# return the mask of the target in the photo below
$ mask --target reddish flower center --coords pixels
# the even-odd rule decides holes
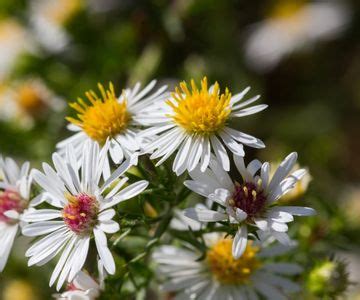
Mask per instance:
[[[10,210],[14,210],[20,213],[22,213],[26,207],[26,201],[23,200],[18,192],[7,189],[3,190],[5,191],[0,191],[0,221],[7,222],[11,222],[11,219],[4,215],[5,212]]]
[[[266,198],[263,191],[259,189],[257,185],[253,183],[249,183],[245,182],[244,184],[235,184],[235,191],[231,200],[230,199],[230,204],[235,207],[239,208],[248,214],[248,219],[253,219],[251,218],[257,217],[263,212],[266,200]]]
[[[80,234],[89,233],[92,229],[97,223],[97,217],[99,210],[98,202],[95,197],[85,194],[80,194],[75,196],[67,195],[67,197],[69,204],[65,206],[62,213],[64,221],[69,228],[75,233]]]

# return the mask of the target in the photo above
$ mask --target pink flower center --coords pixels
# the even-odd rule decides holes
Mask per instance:
[[[26,207],[26,201],[23,200],[18,192],[7,189],[3,190],[5,191],[0,191],[0,221],[11,223],[11,219],[4,215],[5,212],[10,210],[14,210],[20,213],[22,213]]]
[[[263,211],[265,206],[266,198],[262,190],[259,190],[257,185],[253,183],[249,183],[245,182],[244,184],[235,184],[235,191],[231,200],[230,199],[230,204],[235,207],[239,208],[248,214],[248,219],[253,219],[251,218],[258,217]]]
[[[86,234],[90,232],[97,223],[97,217],[99,210],[98,202],[95,197],[85,194],[80,194],[75,196],[67,195],[67,197],[69,204],[65,206],[62,213],[64,221],[69,228],[74,232],[78,234]]]

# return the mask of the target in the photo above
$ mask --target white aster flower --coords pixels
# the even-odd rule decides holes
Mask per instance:
[[[85,94],[88,99],[89,104],[79,98],[77,101],[69,105],[77,111],[79,119],[71,118],[66,119],[72,123],[68,128],[76,133],[72,136],[56,145],[62,152],[68,144],[72,144],[76,152],[77,157],[82,151],[85,140],[93,140],[97,142],[102,146],[108,138],[110,157],[115,164],[119,164],[125,158],[137,155],[141,147],[141,142],[136,134],[139,130],[138,128],[143,125],[143,121],[139,114],[147,109],[147,107],[157,101],[163,100],[166,96],[166,86],[162,86],[153,93],[150,93],[157,82],[153,79],[144,89],[140,90],[141,84],[137,83],[133,89],[125,89],[119,98],[116,97],[113,85],[109,83],[109,90],[105,90],[103,86],[99,84],[102,99],[97,96],[93,91],[89,91]]]
[[[7,121],[11,121],[24,128],[27,129],[31,128],[34,124],[36,120],[44,119],[51,111],[61,111],[65,106],[65,102],[61,98],[57,96],[47,87],[43,81],[37,78],[30,78],[20,81],[16,81],[4,88],[0,92],[0,120]]]
[[[181,175],[185,170],[192,171],[199,165],[204,172],[209,164],[211,153],[214,153],[224,169],[229,170],[230,162],[226,151],[226,147],[235,154],[244,156],[243,144],[257,148],[263,148],[264,144],[257,138],[233,129],[228,126],[230,120],[236,118],[254,114],[265,109],[267,105],[263,104],[250,107],[246,107],[260,98],[256,96],[248,100],[241,102],[248,91],[249,87],[233,97],[227,88],[224,93],[220,93],[220,88],[217,82],[209,90],[206,77],[201,82],[201,89],[199,90],[194,81],[191,81],[191,91],[185,82],[180,83],[180,89],[176,88],[171,98],[164,103],[157,103],[151,113],[143,117],[151,127],[139,134],[144,137],[153,137],[152,141],[144,146],[145,152],[152,152],[151,159],[161,158],[156,165],[163,163],[177,150],[173,165],[173,171]]]
[[[157,270],[160,277],[165,277],[165,281],[162,287],[164,291],[176,293],[176,299],[198,299],[215,300],[219,299],[230,300],[240,300],[267,299],[277,300],[288,299],[289,295],[300,291],[300,286],[285,277],[302,273],[302,268],[295,263],[267,262],[265,260],[287,252],[290,248],[279,245],[263,248],[261,244],[250,243],[246,246],[243,256],[237,260],[232,257],[232,240],[223,238],[220,234],[212,234],[204,237],[207,248],[205,259],[198,261],[202,253],[196,249],[190,248],[180,248],[173,246],[162,246],[154,252],[153,258],[158,265]]]
[[[29,170],[30,164],[27,162],[23,164],[21,168],[19,168],[15,161],[10,158],[3,159],[0,155],[0,272],[4,269],[14,242],[16,236],[18,232],[19,227],[23,225],[22,218],[23,214],[29,205],[32,178],[29,174]]]
[[[185,210],[185,215],[193,219],[203,222],[208,222],[229,221],[234,224],[238,224],[238,230],[234,238],[233,251],[233,257],[238,258],[242,255],[246,248],[248,237],[248,226],[253,226],[258,229],[258,234],[260,238],[264,235],[271,235],[281,243],[288,245],[292,243],[287,234],[288,228],[287,223],[294,221],[293,215],[298,216],[307,216],[315,214],[314,210],[308,207],[290,206],[284,206],[278,205],[277,201],[294,187],[297,182],[305,175],[306,171],[303,169],[297,170],[289,174],[296,162],[297,158],[297,153],[290,153],[280,165],[272,177],[270,179],[270,165],[266,162],[262,164],[260,161],[256,160],[251,161],[246,168],[243,158],[239,156],[234,156],[235,165],[240,173],[242,178],[241,182],[233,181],[229,176],[219,165],[216,160],[211,160],[210,167],[204,173],[197,169],[190,173],[192,180],[185,181],[185,185],[193,191],[215,202],[220,205],[220,209],[216,211],[204,208],[190,208]]]
[[[67,285],[66,291],[60,294],[55,294],[54,297],[58,300],[93,300],[97,299],[100,295],[101,287],[100,289],[100,284],[96,281],[89,275],[83,271],[80,271],[75,277],[71,283]]]
[[[276,2],[276,6],[271,14],[269,18],[255,25],[246,46],[246,57],[250,65],[257,71],[262,72],[270,70],[278,64],[283,57],[295,51],[305,49],[313,44],[317,41],[326,40],[336,37],[344,28],[349,19],[349,15],[347,10],[340,1],[320,1],[309,3],[305,1],[282,0]]]
[[[100,184],[101,177],[106,160],[108,144],[106,143],[100,152],[98,143],[86,142],[81,162],[78,164],[72,147],[68,147],[65,158],[56,153],[53,154],[54,169],[47,164],[43,164],[44,173],[34,170],[34,180],[46,191],[47,201],[55,208],[51,209],[41,209],[29,212],[22,216],[24,220],[32,223],[23,227],[22,233],[27,236],[46,236],[35,242],[26,252],[26,256],[30,257],[28,265],[43,265],[61,253],[60,258],[52,274],[50,281],[50,287],[58,278],[57,289],[58,291],[66,280],[70,282],[82,268],[87,257],[90,239],[94,235],[97,251],[106,271],[110,274],[115,274],[115,263],[107,244],[107,239],[105,233],[116,233],[119,229],[119,224],[112,220],[116,211],[110,208],[121,202],[132,198],[142,192],[147,187],[148,182],[144,180],[131,184],[122,189],[129,178],[121,176],[131,165],[130,160],[126,160],[111,176],[104,178],[104,183]]]

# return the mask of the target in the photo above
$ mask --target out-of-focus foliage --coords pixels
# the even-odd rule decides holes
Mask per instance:
[[[0,76],[0,150],[2,154],[13,156],[21,160],[30,159],[35,167],[42,161],[48,161],[56,142],[67,135],[65,117],[70,110],[53,108],[42,101],[38,109],[24,111],[32,121],[23,125],[24,115],[12,112],[19,110],[19,85],[30,79],[39,79],[58,101],[73,101],[98,83],[111,81],[119,88],[138,81],[146,82],[154,77],[171,86],[179,80],[193,78],[199,79],[204,75],[236,91],[250,85],[270,107],[263,113],[240,121],[238,126],[264,140],[268,150],[247,152],[247,159],[254,156],[273,161],[295,149],[299,154],[301,165],[308,167],[313,179],[306,194],[286,201],[304,202],[318,210],[318,216],[309,220],[300,220],[292,229],[300,231],[300,250],[296,260],[308,262],[308,256],[325,258],[330,254],[345,253],[358,254],[360,245],[360,223],[359,219],[360,211],[360,126],[359,122],[360,104],[360,1],[341,1],[347,8],[347,27],[332,40],[318,42],[285,56],[273,69],[261,74],[251,68],[245,58],[245,48],[254,25],[270,17],[273,7],[278,1],[156,0],[151,1],[111,0],[80,0],[76,7],[69,8],[64,0],[64,16],[58,19],[50,12],[43,12],[62,33],[58,36],[51,33],[50,47],[40,38],[49,35],[38,30],[36,20],[39,7],[34,1],[21,1],[1,0],[0,5],[0,59],[9,62],[9,55],[14,56],[15,50],[5,52],[3,46],[13,34],[8,29],[2,30],[2,23],[10,21],[20,27],[26,37],[12,48],[19,52],[14,61]],[[123,237],[124,242],[116,244],[113,249],[118,255],[117,263],[121,278],[110,279],[113,290],[106,291],[109,296],[121,289],[125,298],[138,291],[141,296],[151,275],[141,257],[137,259],[147,245],[140,235],[156,237],[156,233],[139,232],[137,237]],[[48,288],[44,268],[26,268],[19,249],[19,255],[15,252],[5,272],[0,275],[0,294],[6,295],[13,290],[30,289],[36,299],[48,299],[51,292]],[[138,199],[148,218],[155,218],[156,199]],[[137,221],[142,224],[143,211],[130,205],[128,214],[133,214],[133,224],[121,224],[136,229]],[[50,96],[40,93],[37,97],[47,101]],[[56,45],[65,36],[64,45]],[[18,103],[9,108],[11,102]],[[72,12],[65,14],[67,8]]]

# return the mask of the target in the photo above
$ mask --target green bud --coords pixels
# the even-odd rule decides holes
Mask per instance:
[[[343,294],[346,290],[350,282],[349,281],[348,274],[346,270],[346,265],[344,262],[329,258],[316,264],[314,268],[310,272],[307,279],[306,283],[307,289],[310,293],[322,299],[334,299],[339,296]]]

